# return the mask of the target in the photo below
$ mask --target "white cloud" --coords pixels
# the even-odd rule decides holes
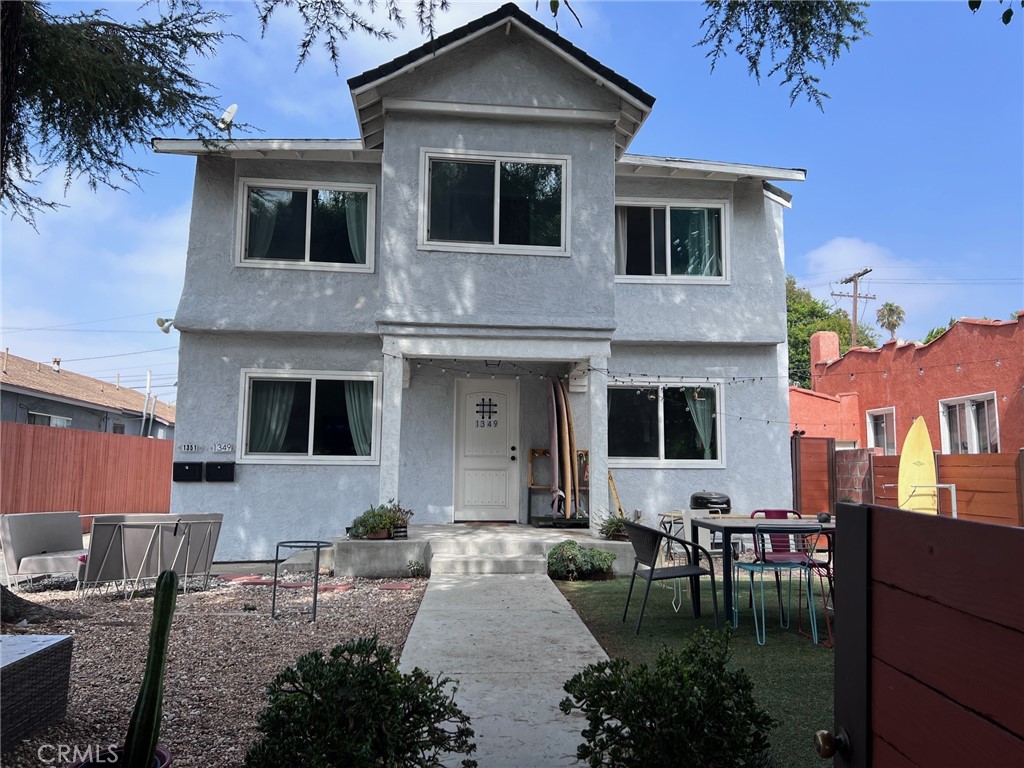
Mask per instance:
[[[804,260],[806,267],[805,276],[796,275],[798,284],[809,289],[815,296],[852,313],[852,298],[833,298],[832,293],[852,293],[852,284],[840,284],[841,280],[866,268],[871,268],[871,272],[859,280],[858,293],[877,297],[859,304],[860,323],[875,325],[875,313],[884,302],[892,302],[903,308],[907,320],[897,331],[897,337],[921,341],[932,327],[946,324],[951,316],[956,315],[955,304],[959,288],[943,281],[949,278],[933,264],[923,260],[901,258],[883,246],[853,237],[836,237],[807,254]],[[879,335],[883,341],[889,337],[883,330]]]
[[[170,202],[136,189],[129,193],[101,189],[94,193],[81,183],[72,185],[66,198],[60,199],[69,206],[37,217],[38,232],[20,220],[4,221],[2,236],[3,261],[2,307],[3,345],[19,356],[40,360],[86,358],[176,346],[178,337],[162,335],[153,321],[157,314],[174,311],[180,296],[185,262],[189,211],[188,198]],[[110,359],[110,367],[167,364],[176,358],[175,351]],[[43,189],[47,193],[62,193],[46,178]],[[70,370],[84,370],[73,363]],[[70,328],[50,328],[75,324]]]

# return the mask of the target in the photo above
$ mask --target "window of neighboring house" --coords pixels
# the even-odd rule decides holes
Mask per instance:
[[[957,454],[997,453],[999,449],[998,422],[995,393],[989,393],[939,402],[942,425],[942,449],[945,454]]]
[[[70,428],[72,424],[72,418],[57,416],[36,412],[29,412],[27,423],[30,424],[48,426],[60,428]]]
[[[566,210],[568,158],[502,157],[470,156],[424,151],[425,213],[421,228],[420,247],[430,249],[512,252],[565,253],[567,232]]]
[[[365,272],[373,272],[374,246],[374,187],[370,185],[287,182],[267,180],[241,179],[240,239],[241,245],[240,263],[247,266],[307,268]]]
[[[116,423],[112,425],[112,433],[116,434],[125,435],[125,424]]]
[[[723,460],[721,445],[722,437],[720,427],[721,389],[718,383],[693,384],[682,382],[652,384],[647,383],[610,386],[608,390],[608,426],[609,460],[618,466],[632,466],[667,463],[698,466],[721,465]]]
[[[619,280],[645,282],[644,278],[662,278],[667,281],[692,281],[723,282],[727,275],[727,206],[725,202],[716,203],[672,201],[652,205],[649,201],[618,200],[615,209],[615,274]]]
[[[379,456],[380,404],[380,375],[369,373],[324,373],[253,370],[243,371],[244,415],[240,439],[241,457],[245,459],[290,463],[307,462],[376,464]]]
[[[884,455],[896,455],[895,420],[894,407],[884,409],[880,409],[867,412],[867,427],[868,447],[884,449]]]

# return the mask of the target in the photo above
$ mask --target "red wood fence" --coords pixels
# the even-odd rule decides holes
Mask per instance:
[[[1018,568],[1024,552],[1024,531],[885,508],[841,505],[837,535],[837,604],[847,616],[839,622],[836,649],[836,726],[846,740],[835,763],[843,768],[867,768],[871,766],[1024,765],[1024,710],[1019,697],[1024,685],[1024,613],[1019,609]]]
[[[794,509],[807,516],[812,516],[820,512],[830,512],[834,510],[836,485],[835,462],[835,440],[831,438],[821,438],[793,437],[791,443]]]
[[[11,513],[74,510],[84,515],[111,513],[169,513],[173,448],[173,441],[4,422],[0,427],[0,513]]]

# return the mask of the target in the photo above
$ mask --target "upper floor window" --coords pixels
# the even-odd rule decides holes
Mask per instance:
[[[615,209],[615,273],[618,278],[643,280],[653,278],[661,278],[667,280],[721,282],[727,277],[726,248],[727,220],[725,203],[674,201],[653,204],[649,201],[618,200]]]
[[[298,267],[363,272],[373,272],[374,190],[373,185],[295,182],[271,180],[241,179],[240,241],[241,245],[240,263],[251,266],[274,267]]]
[[[27,424],[41,425],[62,428],[70,428],[72,424],[72,418],[58,416],[36,412],[28,412]]]
[[[884,455],[896,455],[895,422],[894,408],[890,408],[879,409],[867,412],[867,429],[868,447],[884,449]]]
[[[424,150],[424,213],[422,217],[420,247],[449,250],[515,253],[527,252],[562,253],[566,251],[566,182],[568,158],[556,157],[465,155]]]
[[[610,386],[608,390],[608,423],[609,461],[619,466],[661,465],[668,462],[695,462],[694,466],[722,465],[720,420],[721,394],[719,385],[715,383],[692,384],[673,382],[654,385],[648,383]]]
[[[996,405],[995,392],[963,398],[940,401],[942,448],[943,452],[949,454],[999,453],[998,419]]]
[[[243,458],[290,463],[309,462],[377,464],[380,422],[380,375],[371,373],[316,373],[297,371],[273,371],[251,369],[243,371],[243,419],[240,443]]]

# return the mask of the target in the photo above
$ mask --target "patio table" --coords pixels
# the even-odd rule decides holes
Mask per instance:
[[[810,521],[801,519],[773,520],[768,521],[762,517],[753,518],[734,515],[729,517],[709,518],[690,518],[690,540],[697,541],[697,529],[701,528],[722,534],[723,573],[724,607],[726,619],[733,616],[733,589],[732,585],[733,569],[733,550],[730,542],[733,534],[755,533],[758,525],[769,524],[773,527],[796,527],[807,526]],[[813,525],[820,525],[823,534],[833,536],[836,529],[835,522],[819,523],[815,521]],[[695,587],[697,591],[697,606],[699,611],[699,592],[700,586],[698,581]]]

